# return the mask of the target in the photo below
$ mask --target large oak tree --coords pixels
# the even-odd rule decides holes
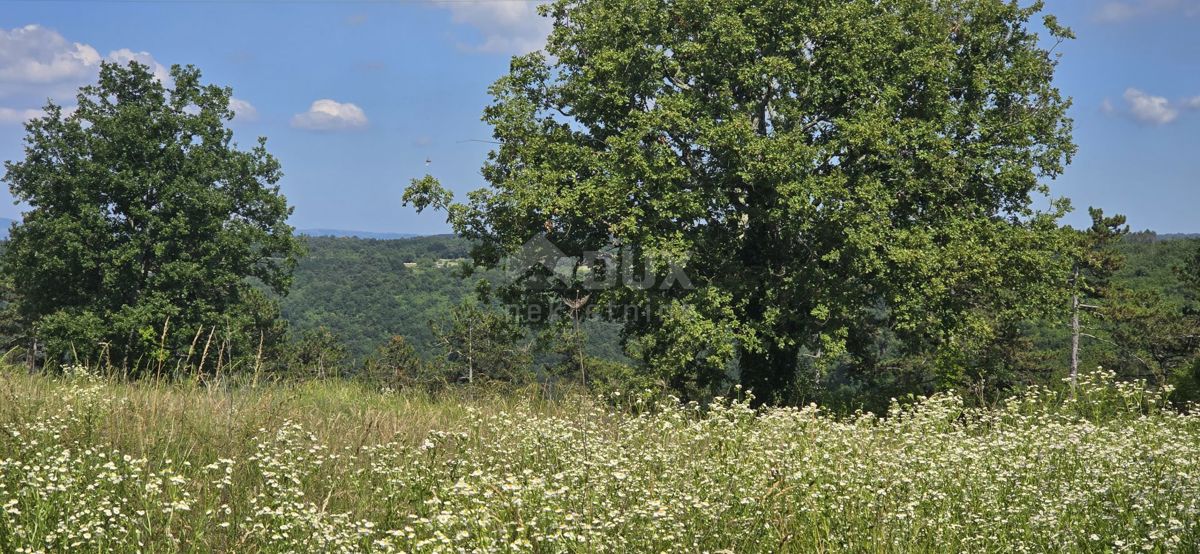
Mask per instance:
[[[631,349],[679,389],[709,388],[733,374],[765,399],[784,399],[801,366],[926,367],[942,379],[957,380],[1021,319],[1060,301],[1066,276],[1056,219],[1066,207],[1052,202],[1047,213],[1034,206],[1074,153],[1066,101],[1052,83],[1057,60],[1052,47],[1071,35],[1039,6],[992,0],[560,0],[543,8],[555,24],[544,51],[513,58],[510,71],[493,85],[484,118],[498,143],[482,172],[491,187],[475,191],[460,205],[431,177],[416,181],[405,197],[419,208],[446,207],[457,232],[477,242],[476,261],[493,266],[537,233],[573,256],[617,242],[663,273],[671,262],[681,265],[694,287],[546,291],[518,280],[501,292],[530,302],[587,299],[593,306],[638,305],[643,316],[625,319]]]

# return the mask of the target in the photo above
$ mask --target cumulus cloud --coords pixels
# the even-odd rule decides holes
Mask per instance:
[[[469,50],[485,52],[526,53],[542,48],[553,24],[549,18],[541,17],[537,12],[538,2],[508,1],[466,2],[450,0],[443,0],[434,3],[450,11],[453,22],[473,28],[478,34],[478,40],[460,42],[460,47]]]
[[[57,97],[72,94],[75,88],[93,78],[103,58],[96,49],[88,45],[69,41],[55,31],[36,25],[29,25],[9,30],[0,29],[0,97],[23,97],[41,103],[49,96]]]
[[[1115,0],[1101,3],[1094,13],[1094,17],[1098,21],[1108,23],[1118,23],[1146,16],[1163,15],[1180,15],[1190,17],[1200,14],[1200,0]]]
[[[41,115],[41,110],[14,108],[10,106],[43,105],[48,98],[60,103],[72,101],[80,86],[94,82],[102,61],[125,63],[135,60],[149,66],[159,80],[169,83],[169,71],[147,52],[124,48],[101,55],[93,46],[68,40],[55,30],[33,24],[11,29],[0,28],[0,101],[9,107],[0,107],[0,123],[20,122]]]
[[[1184,112],[1200,110],[1200,96],[1195,96],[1174,101],[1162,96],[1156,96],[1132,87],[1126,90],[1123,96],[1126,104],[1122,107],[1118,107],[1109,99],[1104,99],[1099,107],[1102,114],[1120,116],[1128,116],[1142,123],[1156,126],[1169,124],[1177,120]]]
[[[294,115],[291,121],[293,127],[302,129],[324,131],[351,130],[364,128],[368,125],[368,120],[363,110],[352,103],[342,103],[329,99],[319,99],[312,103],[308,111]]]
[[[10,96],[39,93],[45,96],[59,96],[73,94],[78,87],[93,80],[102,61],[125,63],[136,60],[150,67],[158,78],[166,82],[169,77],[168,69],[155,60],[148,52],[131,50],[127,48],[112,51],[104,57],[92,46],[68,40],[56,31],[37,25],[27,25],[10,30],[0,29],[0,96]]]
[[[12,29],[0,29],[0,103],[19,106],[43,105],[48,97],[58,102],[72,101],[79,87],[95,81],[101,62],[106,61],[126,64],[134,60],[149,67],[156,78],[170,86],[171,80],[168,68],[159,62],[148,52],[122,48],[102,55],[92,46],[68,40],[55,30],[34,24]],[[0,124],[20,123],[43,114],[41,109],[16,108],[0,106]],[[257,110],[250,102],[236,98],[230,98],[230,106],[238,119],[252,121],[258,118]]]
[[[170,77],[168,68],[159,63],[147,52],[143,51],[139,52],[135,52],[126,48],[111,52],[108,56],[108,61],[116,62],[125,65],[132,61],[136,61],[149,67],[157,79],[164,83],[170,83]]]
[[[29,25],[11,30],[0,29],[0,83],[51,83],[63,80],[88,78],[102,59],[97,50],[88,45],[70,42],[55,31],[36,25]]]
[[[229,106],[234,113],[236,119],[247,121],[253,121],[257,120],[258,116],[257,108],[248,101],[234,97],[230,97]]]
[[[1124,92],[1124,97],[1129,107],[1130,114],[1140,122],[1156,125],[1161,125],[1173,122],[1178,117],[1179,112],[1165,97],[1153,96],[1135,88],[1129,88]]]

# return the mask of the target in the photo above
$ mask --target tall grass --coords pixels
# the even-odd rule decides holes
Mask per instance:
[[[1165,409],[1162,395],[1098,372],[1083,379],[1076,394],[1035,388],[995,408],[968,408],[957,396],[939,396],[893,407],[888,416],[832,416],[815,407],[754,410],[741,400],[724,400],[705,408],[671,403],[614,407],[581,396],[546,402],[536,394],[472,392],[439,396],[381,393],[343,382],[227,387],[108,382],[76,370],[58,379],[10,372],[0,376],[0,552],[150,551],[609,552],[1045,551],[1194,552],[1200,549],[1200,417]]]

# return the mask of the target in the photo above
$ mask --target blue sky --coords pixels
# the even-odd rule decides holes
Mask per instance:
[[[35,113],[49,96],[71,104],[71,90],[93,78],[100,59],[135,59],[162,66],[187,62],[199,67],[208,81],[232,87],[240,109],[233,125],[240,144],[248,145],[261,134],[284,166],[283,190],[295,207],[292,223],[301,228],[335,228],[382,232],[436,233],[448,230],[439,214],[418,215],[401,205],[400,195],[409,178],[430,172],[459,193],[483,185],[479,170],[489,146],[490,130],[478,120],[487,101],[486,87],[507,69],[509,55],[538,48],[547,29],[529,1],[483,0],[351,2],[297,0],[275,3],[269,0],[20,1],[0,0],[0,160],[20,157],[21,121]],[[1066,222],[1083,224],[1089,204],[1129,215],[1132,226],[1166,232],[1200,232],[1200,4],[1200,0],[1047,1],[1047,7],[1080,36],[1057,49],[1064,54],[1057,78],[1059,87],[1076,102],[1072,110],[1080,152],[1066,174],[1051,185],[1055,195],[1070,197],[1078,210]],[[19,217],[6,189],[0,192],[0,217]]]

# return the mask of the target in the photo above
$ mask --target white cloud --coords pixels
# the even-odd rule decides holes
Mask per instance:
[[[55,31],[36,25],[28,25],[10,30],[0,29],[0,83],[51,83],[63,80],[87,78],[100,63],[102,57],[92,46],[69,42]]]
[[[55,30],[33,24],[11,29],[0,28],[0,100],[9,105],[44,105],[48,98],[63,103],[72,101],[79,87],[94,82],[102,61],[125,63],[135,60],[149,66],[157,78],[169,84],[169,71],[148,53],[125,48],[112,51],[104,57],[93,46],[68,40]],[[41,114],[41,110],[19,109],[0,106],[0,123],[9,123],[27,120],[30,113]]]
[[[93,78],[102,59],[101,55],[92,46],[68,41],[57,32],[37,25],[29,25],[10,30],[0,29],[0,97],[21,97],[41,104],[49,96],[57,97],[72,94],[79,85]]]
[[[1153,96],[1134,88],[1129,88],[1124,92],[1124,97],[1129,107],[1130,114],[1140,122],[1156,125],[1161,125],[1173,122],[1178,117],[1179,112],[1166,98],[1159,96]]]
[[[1193,96],[1172,101],[1162,96],[1155,96],[1133,87],[1126,89],[1124,95],[1125,105],[1121,107],[1116,106],[1110,99],[1106,98],[1101,102],[1099,109],[1102,114],[1114,116],[1128,116],[1142,123],[1152,125],[1163,125],[1172,123],[1181,117],[1185,112],[1200,111],[1200,96]]]
[[[1171,15],[1194,16],[1200,14],[1200,0],[1115,0],[1102,3],[1094,12],[1094,16],[1097,21],[1108,23],[1118,23],[1141,17],[1159,15]]]
[[[0,107],[0,124],[20,124],[31,119],[43,116],[45,114],[41,109],[17,109]]]
[[[291,125],[296,128],[324,131],[347,130],[360,129],[367,126],[368,120],[363,110],[354,104],[350,103],[342,103],[329,99],[320,99],[313,102],[308,111],[292,116]]]
[[[12,106],[42,106],[49,97],[60,103],[72,101],[79,87],[95,82],[101,62],[107,61],[125,64],[135,60],[149,67],[155,77],[171,87],[170,71],[149,53],[125,48],[114,50],[103,56],[92,46],[68,40],[55,30],[38,25],[27,25],[10,30],[0,28],[0,102]],[[20,123],[44,113],[39,109],[21,109],[0,105],[0,124]],[[258,110],[248,101],[231,97],[230,106],[239,120],[257,120]]]
[[[465,49],[486,52],[526,53],[542,48],[552,26],[551,19],[540,16],[537,12],[538,2],[508,1],[465,2],[453,0],[443,0],[435,3],[449,10],[454,23],[471,27],[479,34],[479,40],[459,45]]]
[[[143,51],[139,52],[135,52],[126,48],[111,52],[107,57],[108,61],[117,62],[123,65],[127,64],[131,61],[136,61],[149,67],[157,79],[162,82],[170,85],[171,81],[168,69],[158,62],[147,52]]]
[[[250,102],[234,97],[230,97],[229,106],[234,113],[237,119],[245,121],[254,121],[258,119],[258,111]]]
[[[107,61],[125,64],[135,60],[149,67],[155,77],[171,87],[170,71],[148,52],[123,48],[114,50],[103,56],[92,46],[68,40],[55,30],[38,25],[27,25],[9,30],[0,28],[0,101],[9,105],[43,105],[48,98],[60,103],[72,100],[79,87],[95,81],[101,62]],[[20,123],[44,114],[41,109],[20,109],[0,105],[0,124]],[[231,97],[230,106],[238,119],[252,121],[258,118],[257,109],[248,101]]]

